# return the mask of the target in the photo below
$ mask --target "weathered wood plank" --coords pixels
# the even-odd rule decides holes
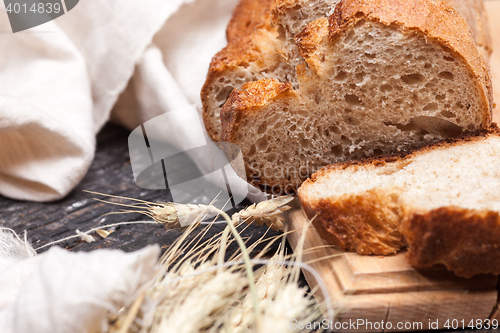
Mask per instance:
[[[59,201],[51,203],[44,203],[22,202],[0,197],[0,225],[12,228],[19,233],[26,232],[35,249],[52,241],[74,235],[77,229],[84,231],[97,227],[120,222],[129,221],[148,220],[148,218],[139,214],[112,215],[102,216],[106,213],[119,211],[119,207],[105,204],[93,200],[93,195],[82,191],[86,190],[152,201],[170,201],[169,193],[165,190],[147,190],[139,187],[134,183],[128,150],[128,131],[115,125],[108,125],[98,134],[96,156],[85,178],[67,197]],[[96,242],[88,243],[76,238],[58,245],[73,251],[88,251],[101,248],[114,248],[132,252],[149,244],[160,244],[164,250],[180,236],[180,231],[166,231],[162,225],[146,225],[130,225],[118,227],[109,237],[103,239],[94,234]],[[243,237],[249,237],[250,245],[268,231],[268,235],[277,235],[278,233],[254,226],[249,226],[243,233]],[[225,224],[215,224],[204,238],[208,238],[224,230]],[[228,255],[236,248],[233,244],[228,251]],[[194,233],[189,237],[195,237],[202,229]],[[277,244],[269,250],[277,251]],[[242,208],[250,202],[245,202],[238,208]],[[257,249],[263,248],[266,244],[261,244]],[[48,249],[44,248],[40,252]]]

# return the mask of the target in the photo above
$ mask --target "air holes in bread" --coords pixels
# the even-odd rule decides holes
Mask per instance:
[[[426,105],[423,109],[425,111],[434,111],[438,109],[438,104],[436,103],[430,103]]]
[[[445,71],[439,73],[439,77],[445,79],[449,80],[453,80],[454,79],[454,75],[451,72]]]
[[[266,138],[262,138],[258,140],[256,144],[257,144],[257,148],[261,151],[262,151],[266,150],[268,146],[268,142]]]
[[[352,105],[361,105],[362,103],[361,99],[355,95],[348,94],[344,96],[346,97],[345,98],[346,102]]]
[[[340,71],[334,78],[334,80],[338,81],[342,81],[346,79],[347,77],[347,76],[346,72],[342,71]]]
[[[420,83],[424,81],[424,77],[422,74],[416,73],[414,74],[406,75],[402,75],[401,78],[402,81],[407,84],[411,85]]]
[[[394,124],[387,122],[383,122],[387,126],[396,126],[399,130],[404,131],[412,131],[418,133],[429,133],[446,137],[455,137],[459,135],[463,132],[463,129],[459,126],[449,121],[435,117],[419,116],[418,117],[412,118],[409,124]]]
[[[224,105],[229,97],[229,96],[234,89],[234,87],[230,86],[225,86],[224,88],[220,90],[218,94],[216,95],[216,99],[217,103],[221,106]]]
[[[447,118],[456,118],[456,115],[452,112],[445,110],[441,112],[441,115]]]
[[[384,84],[386,85],[382,85],[380,89],[381,89],[382,92],[387,93],[392,91],[393,89],[391,85],[389,84]]]
[[[259,127],[257,131],[258,134],[264,134],[267,128],[267,123],[265,122],[263,123],[259,126]]]

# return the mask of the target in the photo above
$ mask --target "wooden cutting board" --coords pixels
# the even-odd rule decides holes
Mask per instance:
[[[496,317],[500,320],[497,308],[497,277],[489,275],[479,276],[469,279],[458,278],[443,267],[438,267],[423,271],[414,270],[405,260],[405,253],[389,256],[363,256],[353,253],[345,253],[330,246],[320,238],[296,200],[293,209],[287,213],[288,230],[294,230],[288,236],[288,240],[295,252],[301,236],[305,234],[303,260],[318,272],[327,288],[335,311],[339,311],[335,318],[335,331],[352,332],[412,331],[417,330],[441,329],[446,328],[446,323],[462,326],[462,319],[466,329],[471,320],[483,320]],[[302,270],[312,290],[319,284],[310,272]],[[324,300],[321,290],[316,290],[315,296],[320,302]],[[350,324],[359,320],[364,320],[359,327]],[[323,311],[326,317],[326,311],[323,307]],[[391,323],[392,329],[387,325]],[[382,328],[382,320],[385,324]]]

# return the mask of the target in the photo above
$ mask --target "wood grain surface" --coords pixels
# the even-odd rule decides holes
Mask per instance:
[[[133,178],[128,149],[128,139],[129,131],[117,126],[109,124],[102,129],[97,138],[96,156],[85,178],[65,199],[56,202],[44,203],[23,202],[0,197],[0,225],[14,229],[17,233],[26,233],[35,249],[56,240],[75,235],[77,229],[82,231],[119,222],[151,220],[141,214],[126,214],[103,216],[108,213],[119,211],[120,207],[102,203],[94,200],[94,195],[82,191],[87,190],[156,202],[171,201],[170,193],[165,190],[145,190],[136,185]],[[140,249],[149,244],[159,244],[164,251],[182,233],[178,231],[167,231],[161,224],[144,224],[120,226],[104,240],[94,233],[95,243],[86,243],[78,238],[66,241],[57,245],[72,251],[87,251],[103,248],[112,248],[121,249],[128,252]],[[242,234],[251,244],[265,234],[272,236],[278,233],[256,226],[249,226]],[[214,224],[203,239],[207,239],[224,230],[225,224]],[[277,243],[269,251],[273,254],[277,249]],[[191,234],[190,238],[198,236],[200,230]],[[266,244],[265,242],[257,247],[256,251],[262,249]],[[235,249],[237,245],[231,245],[228,255]],[[237,207],[242,208],[250,203],[246,201]],[[178,172],[182,172],[182,165],[178,165]],[[45,252],[48,248],[42,248],[38,253]],[[176,167],[171,168],[175,173]]]

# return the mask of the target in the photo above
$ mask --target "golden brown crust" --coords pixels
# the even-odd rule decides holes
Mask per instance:
[[[342,0],[336,7],[329,20],[330,24],[329,33],[330,40],[333,42],[360,20],[375,20],[389,26],[397,26],[404,31],[410,32],[416,30],[423,32],[428,38],[433,39],[445,46],[456,56],[464,60],[480,86],[484,103],[484,110],[489,114],[484,116],[484,127],[488,126],[488,118],[491,122],[493,104],[491,76],[487,65],[479,51],[471,35],[469,26],[465,19],[445,0],[407,0],[403,1],[397,0]]]
[[[403,237],[399,231],[399,227],[402,215],[402,209],[397,201],[398,197],[397,193],[388,193],[378,190],[369,191],[360,195],[346,195],[339,198],[330,198],[318,201],[311,200],[302,193],[302,186],[299,190],[299,198],[302,206],[308,217],[313,220],[313,224],[321,236],[327,241],[343,250],[354,251],[360,254],[373,254],[386,255],[395,253],[403,247]]]
[[[219,79],[229,75],[234,71],[243,70],[251,68],[252,72],[258,73],[266,69],[269,69],[277,66],[281,60],[280,55],[275,51],[278,46],[277,34],[274,30],[258,29],[248,36],[243,37],[231,43],[225,48],[215,55],[211,62],[205,83],[201,92],[201,98],[203,106],[203,116],[204,122],[207,132],[214,141],[220,141],[220,124],[214,124],[214,110],[210,108],[209,96],[212,94],[211,89],[212,85],[216,84]]]
[[[270,20],[271,13],[276,3],[276,0],[241,0],[233,12],[233,14],[226,31],[226,36],[229,44],[241,38],[252,34],[255,30],[263,28],[270,30],[271,28]]]
[[[320,74],[321,70],[322,56],[318,54],[322,50],[318,50],[320,46],[326,44],[321,42],[327,37],[329,32],[329,26],[328,19],[324,18],[321,18],[308,24],[301,33],[295,36],[295,41],[298,47],[302,57],[306,60],[308,65],[314,69],[316,73]]]
[[[408,243],[409,250],[408,259],[411,265],[417,268],[423,268],[432,266],[436,264],[443,264],[457,275],[468,278],[481,273],[490,273],[500,275],[500,216],[498,212],[470,210],[456,207],[444,207],[424,213],[412,213],[402,224],[402,231]]]
[[[223,141],[235,143],[236,139],[234,135],[239,132],[239,127],[241,124],[241,118],[255,110],[255,108],[265,105],[276,99],[290,96],[296,97],[297,95],[290,82],[285,83],[281,83],[275,79],[265,79],[254,82],[250,82],[243,85],[241,90],[234,90],[231,94],[228,100],[221,110],[221,120],[223,124],[221,137]]]
[[[328,33],[328,18],[321,18],[308,24],[302,32],[295,36],[295,41],[303,52],[306,54],[314,53],[318,45],[322,40],[322,36]]]

